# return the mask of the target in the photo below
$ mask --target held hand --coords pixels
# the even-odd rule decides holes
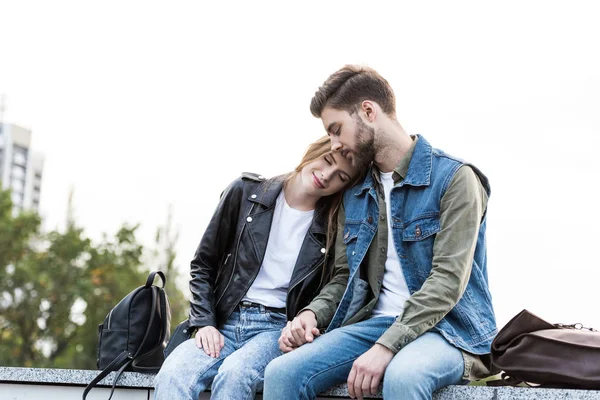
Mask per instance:
[[[283,328],[279,339],[278,340],[280,350],[284,353],[290,352],[290,351],[294,350],[295,346],[290,342],[289,337],[291,337],[290,326],[291,328],[291,321],[288,321],[286,327]]]
[[[317,322],[315,314],[310,309],[302,312],[292,320],[288,327],[282,331],[282,337],[285,333],[286,340],[294,347],[298,347],[306,343],[312,342],[314,338],[319,336],[320,333],[317,327]]]
[[[359,357],[354,363],[347,381],[349,396],[353,398],[363,399],[363,395],[368,395],[372,396],[376,395],[379,385],[387,367],[394,356],[394,353],[386,347],[376,343],[372,348]]]
[[[215,327],[207,326],[202,328],[198,329],[195,336],[196,344],[198,348],[203,349],[206,354],[214,358],[219,358],[221,349],[224,347],[224,337]]]

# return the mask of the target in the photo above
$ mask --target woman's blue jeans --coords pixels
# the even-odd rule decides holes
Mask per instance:
[[[262,307],[250,307],[240,306],[239,311],[235,311],[219,331],[223,334],[225,344],[218,358],[213,358],[197,347],[194,338],[183,343],[174,350],[165,361],[154,382],[156,400],[186,399],[197,400],[201,392],[211,387],[211,399],[253,399],[257,390],[262,389],[265,368],[269,362],[281,354],[277,340],[286,322],[286,315],[269,311]]]

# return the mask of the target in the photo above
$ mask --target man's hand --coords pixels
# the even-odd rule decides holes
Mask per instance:
[[[315,314],[310,309],[302,312],[291,321],[286,326],[282,331],[279,341],[280,349],[284,352],[288,352],[306,343],[311,342],[321,334],[317,328],[317,322]]]
[[[224,337],[215,327],[207,326],[202,328],[198,329],[195,336],[196,344],[198,348],[203,349],[206,354],[214,358],[219,358],[221,349],[224,347]]]
[[[394,353],[386,347],[376,343],[372,348],[359,357],[354,363],[347,381],[349,396],[353,398],[363,399],[363,395],[376,395],[380,383],[387,367],[394,356]]]

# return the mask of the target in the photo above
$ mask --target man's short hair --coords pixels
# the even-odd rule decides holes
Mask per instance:
[[[322,112],[325,107],[330,107],[334,109],[348,111],[351,115],[356,111],[361,103],[366,100],[370,100],[376,102],[388,116],[395,117],[395,96],[391,87],[387,81],[378,73],[373,69],[368,67],[356,65],[347,65],[332,74],[317,91],[311,101],[310,110],[315,117],[320,118]]]

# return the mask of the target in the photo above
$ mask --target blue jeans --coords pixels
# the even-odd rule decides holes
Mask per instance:
[[[307,344],[271,362],[266,370],[263,396],[263,400],[287,399],[313,399],[320,393],[336,385],[346,382],[354,361],[373,346],[378,339],[394,322],[394,317],[378,317],[333,330],[316,339],[313,343]],[[461,351],[451,345],[438,333],[427,332],[406,346],[396,354],[386,369],[383,382],[383,394],[385,399],[431,399],[434,391],[446,385],[463,383],[464,362]]]
[[[234,312],[219,331],[223,334],[225,343],[219,358],[213,358],[197,347],[194,338],[182,343],[169,355],[155,379],[155,400],[185,399],[197,400],[201,392],[211,387],[211,399],[253,399],[257,389],[262,388],[265,367],[272,360],[282,354],[277,341],[286,322],[286,315],[268,311],[263,307],[249,307],[241,306],[239,310]]]

